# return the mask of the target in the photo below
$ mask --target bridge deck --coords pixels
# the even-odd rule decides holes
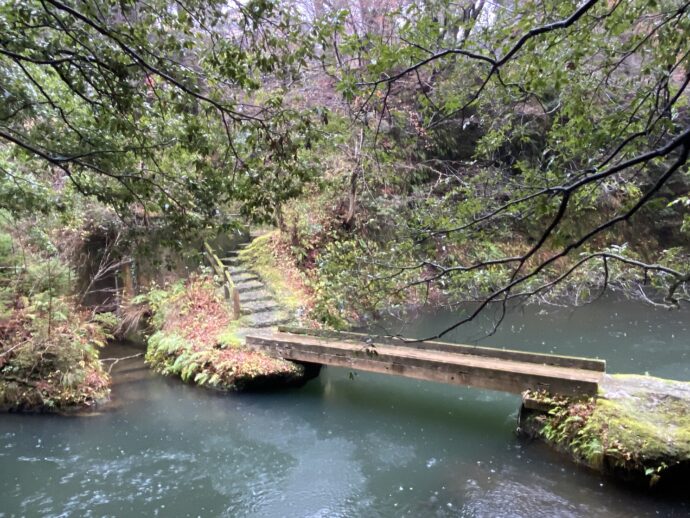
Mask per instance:
[[[507,356],[505,350],[495,348],[496,358],[490,355],[491,348],[481,348],[480,354],[470,354],[473,346],[460,346],[439,342],[436,350],[426,342],[420,347],[413,343],[378,343],[378,339],[371,344],[360,341],[348,340],[348,334],[320,337],[294,333],[276,332],[269,336],[248,336],[246,340],[249,347],[289,360],[335,366],[453,384],[520,393],[527,389],[542,389],[554,394],[575,395],[586,395],[595,394],[604,375],[604,361],[516,352],[516,356]]]

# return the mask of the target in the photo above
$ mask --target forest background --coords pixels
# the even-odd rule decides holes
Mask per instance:
[[[583,1],[324,1],[4,0],[0,2],[0,264],[3,350],[0,367],[32,343],[16,372],[35,371],[37,354],[45,363],[56,348],[76,353],[56,356],[45,372],[69,372],[73,364],[94,365],[63,386],[102,388],[103,378],[92,351],[115,325],[114,318],[98,314],[150,284],[152,270],[179,269],[180,257],[199,255],[199,239],[257,223],[276,227],[265,250],[292,272],[305,295],[311,320],[339,328],[357,320],[426,305],[458,307],[455,324],[438,332],[439,337],[493,306],[497,326],[511,303],[583,304],[610,290],[672,308],[688,301],[688,204],[690,1]],[[94,296],[103,306],[83,309]],[[120,284],[104,286],[103,279],[114,277]]]

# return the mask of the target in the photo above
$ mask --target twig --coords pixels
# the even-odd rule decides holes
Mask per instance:
[[[144,353],[138,353],[136,354],[127,356],[119,358],[110,358],[100,359],[101,362],[107,362],[112,361],[113,363],[109,366],[108,370],[108,374],[110,374],[114,366],[119,362],[125,360],[134,359],[139,357],[144,356]]]

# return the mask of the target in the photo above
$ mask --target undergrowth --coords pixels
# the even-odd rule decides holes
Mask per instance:
[[[219,390],[240,390],[275,383],[289,383],[299,381],[304,373],[303,366],[246,349],[236,332],[242,321],[232,320],[229,308],[208,277],[193,277],[184,283],[179,283],[166,290],[155,289],[139,299],[140,303],[150,298],[153,334],[148,338],[146,360],[153,369],[162,374],[180,377],[183,381]]]
[[[46,235],[25,235],[20,237],[1,230],[0,235],[0,299],[0,410],[39,412],[64,411],[89,407],[108,397],[110,380],[99,360],[99,350],[109,338],[114,320],[110,314],[92,316],[85,312],[78,310],[70,292],[70,270],[60,258]]]

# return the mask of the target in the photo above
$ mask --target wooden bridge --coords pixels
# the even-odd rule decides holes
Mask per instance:
[[[389,336],[372,336],[363,334],[312,330],[287,327],[280,327],[277,332],[264,336],[246,336],[247,347],[265,352],[273,356],[304,363],[335,366],[452,384],[519,393],[529,389],[546,391],[552,394],[575,395],[595,395],[605,373],[605,361],[601,360],[438,342],[412,342]]]

